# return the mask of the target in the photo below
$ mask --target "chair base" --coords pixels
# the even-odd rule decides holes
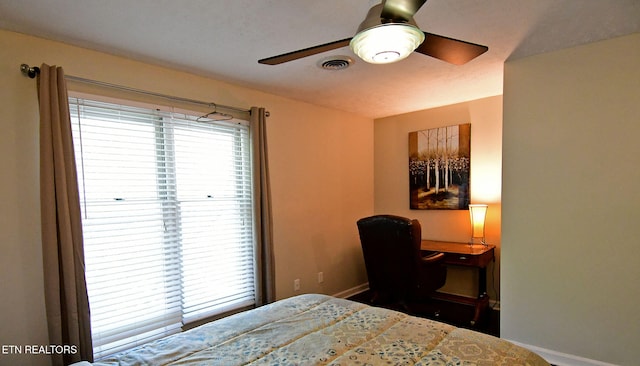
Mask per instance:
[[[477,329],[486,327],[489,321],[490,309],[488,296],[482,296],[477,299],[443,293],[435,292],[428,301],[412,302],[408,307],[412,314],[421,314],[426,317],[468,328]]]

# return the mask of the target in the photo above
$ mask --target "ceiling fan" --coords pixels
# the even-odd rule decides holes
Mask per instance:
[[[275,65],[295,60],[349,45],[353,52],[366,62],[373,63],[388,63],[398,61],[408,56],[414,51],[456,65],[463,65],[487,51],[489,47],[447,37],[421,31],[412,17],[427,0],[383,0],[381,4],[373,6],[353,37],[299,50],[259,60],[259,64]]]

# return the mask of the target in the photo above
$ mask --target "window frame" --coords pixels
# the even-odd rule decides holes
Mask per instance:
[[[241,306],[224,307],[218,311],[212,313],[208,313],[202,316],[185,319],[184,310],[182,310],[181,319],[181,327],[175,333],[219,317],[224,316],[231,312],[242,311],[256,306],[256,295],[255,282],[258,277],[257,275],[255,241],[255,230],[253,200],[251,196],[250,203],[251,208],[244,218],[250,220],[251,232],[252,256],[253,270],[252,277],[254,285],[252,302],[248,303],[244,301]],[[69,98],[90,100],[100,103],[110,103],[135,108],[141,108],[158,111],[160,115],[165,115],[168,113],[176,113],[189,114],[195,117],[200,113],[192,110],[138,102],[116,98],[105,97],[92,94],[79,93],[70,91]],[[244,120],[234,119],[232,124],[241,124],[246,130],[247,138],[243,143],[248,150],[247,156],[249,160],[249,164],[246,168],[250,177],[248,184],[249,190],[252,197],[254,193],[252,181],[253,177],[251,146],[251,134],[249,128],[249,122]],[[163,144],[167,142],[162,138],[159,137],[160,131],[163,127],[156,124],[154,127],[156,134],[156,144]],[[159,161],[158,149],[156,147],[156,165],[157,173],[161,176],[162,167]],[[107,353],[99,353],[98,359],[123,350],[119,349],[119,351]],[[172,153],[173,149],[160,149],[165,152]],[[86,201],[81,198],[81,204],[86,205]],[[161,126],[165,124],[165,121],[160,121]],[[173,190],[173,194],[178,195],[177,191]],[[79,173],[79,182],[82,179]],[[70,109],[74,107],[70,103]],[[83,229],[84,227],[84,216],[83,218]],[[156,184],[160,185],[160,181]]]

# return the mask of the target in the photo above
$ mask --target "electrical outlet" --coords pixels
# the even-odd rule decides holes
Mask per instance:
[[[319,283],[323,283],[324,281],[324,279],[323,272],[318,272],[317,277],[318,284]]]
[[[300,279],[295,279],[294,282],[294,291],[299,291],[300,289]]]

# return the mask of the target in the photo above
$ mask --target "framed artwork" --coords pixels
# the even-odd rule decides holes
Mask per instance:
[[[470,201],[470,149],[471,123],[417,131],[409,133],[409,173],[410,209],[447,209],[460,210],[467,209]]]

